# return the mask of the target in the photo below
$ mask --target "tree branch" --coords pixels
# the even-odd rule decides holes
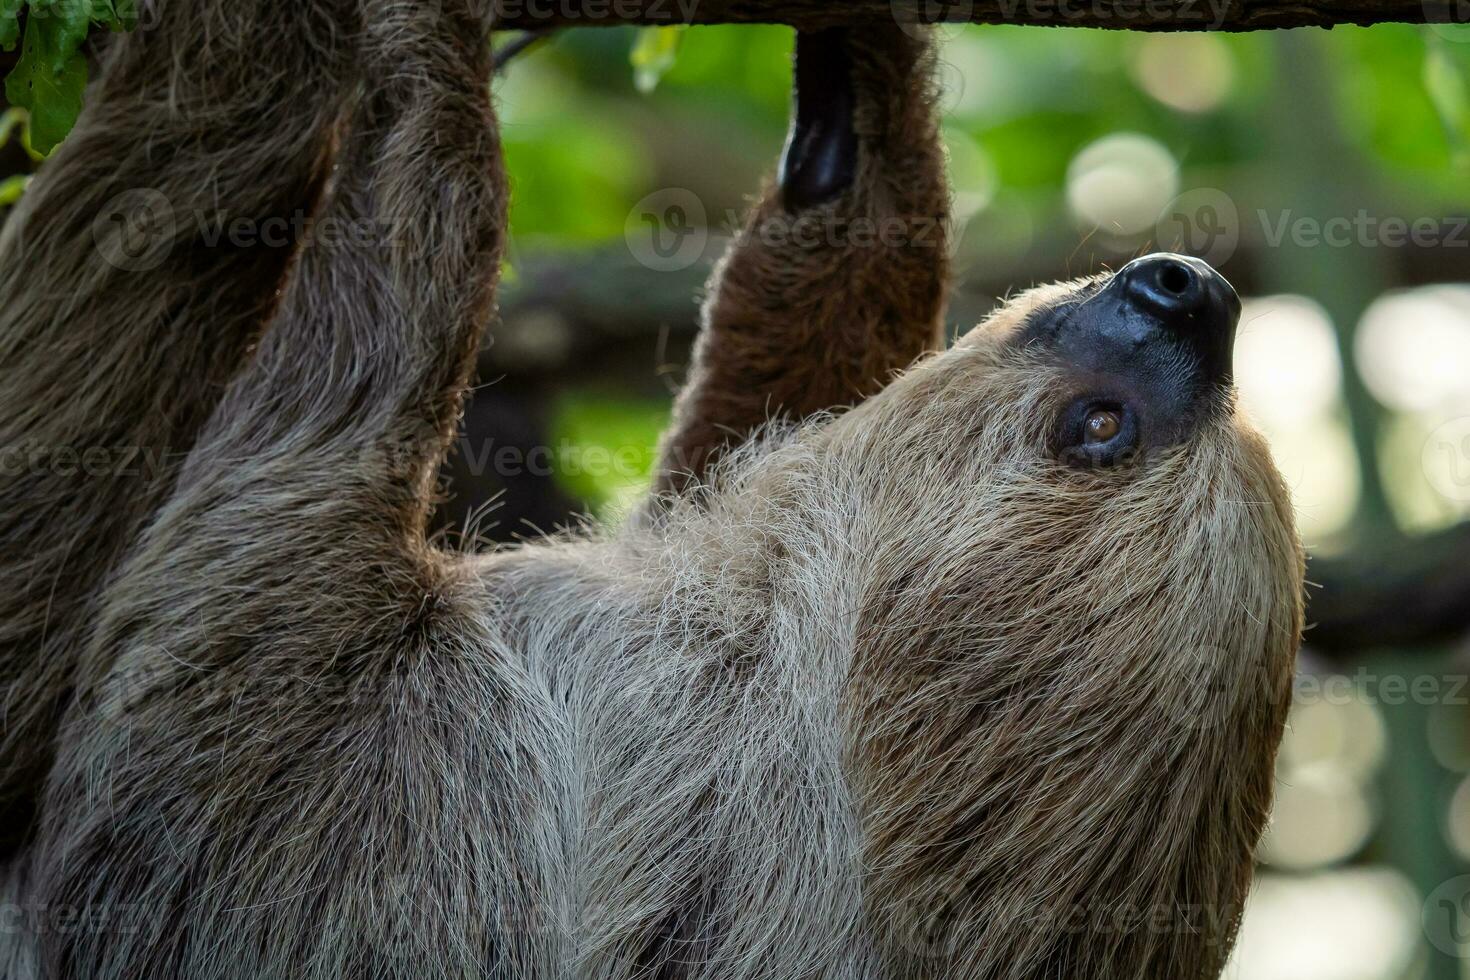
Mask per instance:
[[[1447,643],[1470,635],[1470,522],[1424,538],[1399,539],[1340,558],[1314,558],[1309,567],[1309,596],[1307,644],[1319,651],[1336,657],[1373,649],[1427,646]]]
[[[502,16],[498,26],[503,29],[538,30],[576,26],[779,23],[810,30],[850,24],[888,22],[897,27],[937,21],[1144,30],[1220,30],[1233,32],[1304,26],[1367,25],[1386,22],[1453,23],[1452,4],[1442,0],[1074,0],[499,0]]]

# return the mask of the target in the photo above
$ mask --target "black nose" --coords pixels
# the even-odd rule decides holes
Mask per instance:
[[[1109,288],[1120,291],[1126,303],[1155,322],[1197,357],[1201,372],[1208,379],[1222,383],[1229,382],[1234,335],[1241,308],[1239,298],[1227,280],[1202,260],[1174,253],[1156,253],[1132,261],[1119,270]]]

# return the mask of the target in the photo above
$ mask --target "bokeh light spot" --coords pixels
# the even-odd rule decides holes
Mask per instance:
[[[1227,45],[1219,38],[1205,34],[1160,34],[1148,35],[1139,46],[1130,67],[1135,81],[1144,92],[1165,105],[1184,112],[1199,113],[1217,108],[1230,93],[1235,75],[1233,58]]]
[[[1074,215],[1087,224],[1113,234],[1134,235],[1153,228],[1161,211],[1178,193],[1178,172],[1176,160],[1159,141],[1138,134],[1122,133],[1104,137],[1081,150],[1070,163],[1067,178],[1067,201]]]

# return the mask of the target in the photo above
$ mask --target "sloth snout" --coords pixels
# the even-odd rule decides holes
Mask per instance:
[[[1203,379],[1216,384],[1228,384],[1231,378],[1231,358],[1235,333],[1241,309],[1240,300],[1230,283],[1207,263],[1199,259],[1172,253],[1155,253],[1135,260],[1122,267],[1105,290],[1117,293],[1125,309],[1142,315],[1158,329],[1147,331],[1146,336],[1160,336],[1185,347],[1196,358]]]

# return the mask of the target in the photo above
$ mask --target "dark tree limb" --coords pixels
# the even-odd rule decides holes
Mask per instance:
[[[1326,655],[1339,656],[1380,648],[1432,646],[1456,641],[1470,635],[1470,522],[1427,537],[1395,540],[1367,548],[1342,558],[1316,558],[1309,565],[1308,645]]]
[[[533,47],[549,39],[551,35],[545,32],[536,32],[528,31],[496,48],[494,53],[495,69],[496,73],[503,73],[511,61]]]
[[[1453,5],[1445,0],[501,0],[501,29],[540,30],[575,26],[780,23],[811,31],[845,24],[889,22],[897,26],[940,21],[1143,30],[1220,30],[1236,32],[1262,29],[1347,24],[1453,22]]]

